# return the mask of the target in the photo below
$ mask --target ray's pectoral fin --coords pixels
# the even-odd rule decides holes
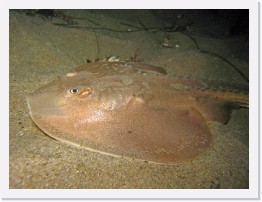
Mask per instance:
[[[201,113],[207,122],[211,121],[215,121],[225,124],[227,123],[230,117],[230,115],[233,109],[237,109],[241,107],[248,107],[246,103],[239,102],[229,101],[218,99],[211,97],[202,97],[197,99],[197,108]]]
[[[135,69],[145,72],[150,73],[163,74],[167,74],[166,70],[164,68],[156,66],[146,64],[138,63],[134,63],[132,64]]]
[[[192,108],[177,107],[173,109],[157,108],[145,106],[131,106],[128,110],[118,113],[113,122],[108,122],[104,124],[103,130],[109,135],[100,141],[101,148],[94,148],[97,150],[105,149],[106,145],[108,150],[103,152],[116,154],[122,156],[154,162],[168,164],[183,160],[190,159],[198,155],[208,147],[212,141],[211,135],[207,125],[203,117],[196,109]]]

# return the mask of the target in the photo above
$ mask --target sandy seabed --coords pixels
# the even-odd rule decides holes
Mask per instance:
[[[29,114],[26,101],[26,96],[41,86],[66,73],[76,66],[84,63],[88,60],[93,61],[98,57],[102,60],[110,56],[115,55],[123,59],[131,58],[138,49],[143,62],[165,68],[169,74],[222,80],[243,84],[247,83],[231,66],[220,59],[197,51],[195,43],[187,36],[180,32],[169,32],[170,48],[162,46],[163,33],[147,31],[131,32],[136,27],[131,25],[141,26],[132,16],[130,12],[76,11],[63,11],[64,16],[71,16],[80,26],[76,28],[70,28],[66,26],[59,26],[54,23],[66,23],[61,16],[53,19],[39,15],[27,15],[23,12],[10,11],[10,65],[9,69],[10,87],[10,183],[10,189],[35,188],[47,188],[51,189],[62,188],[66,189],[105,188],[158,188],[162,189],[189,188],[249,188],[249,150],[248,109],[234,110],[229,121],[226,125],[213,122],[210,127],[213,138],[213,145],[202,154],[193,160],[171,165],[162,165],[122,158],[118,158],[95,153],[54,140],[42,132],[33,122]],[[197,34],[192,31],[191,35],[197,40],[199,46],[205,50],[221,55],[237,66],[248,76],[248,42],[241,37],[219,38],[203,34]],[[162,27],[164,23],[151,12],[142,10],[136,13],[136,18],[149,27]],[[118,30],[132,30],[128,32],[118,32],[102,29],[97,29],[95,34],[94,29],[82,28],[87,27],[98,26]],[[201,30],[201,26],[192,26],[192,30]],[[97,40],[99,45],[99,55],[98,53]]]

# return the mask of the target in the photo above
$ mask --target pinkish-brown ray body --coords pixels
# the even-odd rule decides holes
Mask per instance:
[[[210,90],[210,86],[215,88],[219,86],[206,81],[166,76],[163,68],[135,63],[93,63],[80,66],[76,71],[58,79],[39,89],[28,97],[28,104],[31,116],[35,123],[47,134],[56,139],[102,153],[112,155],[144,160],[152,162],[170,164],[195,157],[205,150],[213,141],[206,122],[212,121],[227,122],[232,109],[248,105],[248,95],[244,93]]]

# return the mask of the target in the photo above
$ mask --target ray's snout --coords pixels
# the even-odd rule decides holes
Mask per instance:
[[[52,93],[48,93],[38,94],[32,93],[27,96],[27,104],[31,115],[57,115],[62,113],[61,109],[59,106],[59,102],[55,95],[52,95]]]

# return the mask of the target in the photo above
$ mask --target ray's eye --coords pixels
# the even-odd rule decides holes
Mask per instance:
[[[74,94],[78,94],[79,93],[79,89],[77,88],[72,88],[71,90],[70,88],[70,93]]]
[[[70,94],[77,95],[79,97],[84,97],[90,95],[92,93],[92,89],[88,87],[75,87],[71,89],[69,89]]]

